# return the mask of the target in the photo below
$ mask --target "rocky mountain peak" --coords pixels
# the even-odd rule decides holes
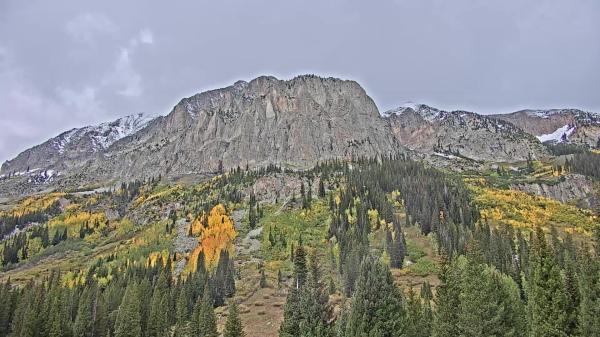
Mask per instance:
[[[490,117],[510,122],[520,127],[527,132],[537,137],[541,142],[560,143],[566,142],[588,146],[593,148],[600,146],[600,115],[596,113],[584,111],[579,109],[572,109],[564,108],[562,109],[532,109],[522,110],[512,113],[494,115]]]
[[[393,133],[401,144],[413,150],[447,158],[453,158],[460,157],[477,161],[505,161],[524,160],[530,155],[537,157],[545,155],[546,151],[536,139],[511,123],[471,112],[459,110],[449,112],[422,104],[417,104],[409,102],[395,109],[386,112],[382,115],[389,120]]]
[[[381,114],[385,117],[397,116],[409,113],[412,113],[417,115],[429,122],[432,122],[440,117],[445,111],[429,106],[425,104],[416,103],[409,101],[393,109],[387,111]]]
[[[139,113],[119,118],[115,120],[79,128],[72,129],[63,133],[19,154],[16,158],[4,162],[0,169],[0,174],[8,174],[30,170],[62,169],[70,165],[72,161],[78,162],[92,157],[97,153],[105,151],[114,143],[141,130],[158,117],[158,115]]]
[[[156,119],[149,123],[140,116],[126,118],[92,127],[71,130],[49,141],[42,147],[32,148],[10,163],[10,168],[20,170],[32,166],[43,170],[52,169],[62,181],[78,185],[118,180],[125,181],[159,176],[176,177],[187,175],[211,174],[232,168],[248,166],[253,167],[274,164],[297,169],[310,167],[318,162],[330,159],[395,154],[405,150],[392,135],[389,123],[381,117],[375,104],[360,85],[353,81],[305,75],[282,81],[272,76],[262,76],[248,82],[239,81],[228,87],[207,91],[182,99],[167,116]],[[90,146],[74,139],[87,139]],[[79,137],[84,131],[87,136]]]

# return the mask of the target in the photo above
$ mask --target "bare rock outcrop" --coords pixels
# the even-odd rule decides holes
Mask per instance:
[[[570,174],[560,178],[555,184],[543,183],[523,183],[511,185],[511,188],[549,198],[565,203],[577,203],[580,207],[591,208],[596,204],[595,190],[595,184],[593,180],[582,175],[576,174]]]

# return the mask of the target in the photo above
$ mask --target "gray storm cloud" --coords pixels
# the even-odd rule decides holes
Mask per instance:
[[[88,2],[76,1],[26,1],[4,0],[0,5],[0,162],[67,129],[138,112],[165,113],[183,96],[265,74],[286,78],[305,73],[354,79],[363,85],[382,111],[409,100],[449,109],[460,108],[485,113],[508,112],[522,108],[574,107],[600,112],[600,2],[595,0],[516,0],[494,1],[457,0],[383,1],[232,1],[179,1],[172,3],[145,0]]]

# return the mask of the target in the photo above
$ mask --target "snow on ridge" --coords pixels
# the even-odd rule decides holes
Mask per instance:
[[[78,134],[76,133],[81,129],[75,128],[61,134],[53,140],[53,145],[58,151],[61,155],[64,151],[64,148],[70,143],[74,135]]]
[[[553,132],[549,134],[545,134],[535,137],[541,142],[557,142],[559,143],[569,139],[567,138],[575,131],[576,127],[568,124],[559,128]]]
[[[115,142],[139,131],[146,126],[153,120],[159,116],[157,115],[140,113],[132,115],[126,116],[110,122],[106,122],[95,125],[78,128],[73,129],[62,134],[54,139],[52,145],[57,149],[60,154],[64,153],[66,146],[85,137],[89,137],[93,144],[93,151],[97,151],[106,149]]]
[[[415,103],[411,101],[408,101],[398,107],[382,113],[382,117],[388,117],[392,115],[401,115],[411,110],[422,116],[427,121],[431,122],[438,118],[444,111],[423,104]]]
[[[111,122],[103,123],[91,128],[90,133],[92,133],[91,137],[97,146],[98,145],[101,149],[105,149],[115,142],[137,132],[146,126],[151,121],[158,117],[154,115],[148,115],[141,113],[137,114],[124,117]]]
[[[562,114],[572,114],[578,117],[595,116],[599,116],[599,113],[587,111],[571,108],[562,108],[558,109],[533,109],[521,110],[528,115],[533,117],[537,117],[546,119],[553,115]]]
[[[526,114],[533,117],[537,117],[546,119],[550,116],[559,112],[561,110],[525,110]]]

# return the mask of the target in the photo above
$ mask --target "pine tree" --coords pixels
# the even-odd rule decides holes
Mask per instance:
[[[283,277],[282,274],[281,269],[278,269],[277,279],[277,283],[278,287],[281,287],[283,281]]]
[[[265,271],[264,266],[261,262],[259,265],[259,270],[260,278],[259,285],[261,288],[265,288],[267,287],[267,283]]]
[[[77,313],[73,328],[74,332],[74,337],[86,337],[91,336],[90,332],[92,331],[93,317],[92,319],[93,311],[93,304],[94,300],[92,292],[89,287],[85,287],[82,292],[79,300],[79,304]]]
[[[308,188],[306,198],[306,203],[307,209],[310,209],[312,204],[312,184],[310,181],[308,184]]]
[[[150,307],[147,328],[146,337],[160,337],[164,335],[168,327],[168,296],[168,288],[166,279],[166,275],[163,271],[160,276],[154,289],[150,303]]]
[[[239,314],[238,308],[234,301],[232,301],[229,307],[229,311],[225,327],[224,333],[224,337],[244,337],[245,335],[243,329],[241,320]]]
[[[151,298],[149,295],[152,291],[152,287],[148,278],[144,278],[139,282],[137,291],[138,295],[138,301],[140,304],[140,316],[141,328],[143,334],[147,331],[147,326],[150,306]]]
[[[299,336],[300,332],[301,332],[300,327],[301,319],[299,303],[300,302],[299,293],[300,290],[297,288],[291,288],[288,293],[283,309],[283,321],[280,326],[279,331],[279,337],[292,337]]]
[[[306,194],[304,182],[301,182],[301,193],[300,191],[301,196],[302,206],[303,209],[307,209],[308,207],[308,203],[306,198]]]
[[[387,252],[390,258],[390,266],[393,268],[401,268],[404,260],[404,247],[402,238],[402,234],[399,230],[394,233],[387,229],[386,230],[386,244]]]
[[[528,288],[528,308],[530,320],[530,335],[533,337],[566,337],[567,321],[565,289],[559,266],[554,259],[553,255],[547,244],[545,236],[541,228],[538,226],[534,249],[534,254],[532,264],[532,273]]]
[[[592,257],[586,251],[582,257],[580,275],[580,281],[579,286],[581,295],[581,299],[578,314],[578,324],[577,331],[579,336],[600,336],[600,320],[597,318],[600,317],[600,262],[596,256]]]
[[[47,325],[48,337],[72,337],[71,330],[70,321],[67,314],[67,308],[65,305],[65,300],[63,293],[60,289],[56,289],[51,292],[51,308],[48,317]]]
[[[495,273],[496,281],[500,282],[495,286],[499,291],[499,298],[501,314],[501,322],[503,325],[502,332],[503,336],[510,337],[522,337],[527,336],[527,319],[525,305],[521,298],[521,290],[516,282],[509,276],[505,275],[501,275],[496,271],[491,271]]]
[[[14,308],[12,299],[13,295],[10,279],[5,283],[0,285],[0,337],[5,337],[8,335],[9,331],[11,316],[15,308]]]
[[[319,198],[324,198],[326,194],[325,191],[324,178],[323,174],[320,178],[319,182],[318,193]]]
[[[43,291],[46,291],[42,287],[38,287],[33,289],[33,293],[31,298],[25,311],[23,317],[23,321],[20,333],[18,336],[23,337],[34,337],[38,336],[38,334],[42,335],[46,334],[43,313],[39,310],[42,308],[44,295]]]
[[[315,252],[311,253],[309,272],[304,282],[301,282],[299,288],[292,288],[288,294],[284,308],[284,320],[281,325],[279,332],[281,337],[312,336],[322,337],[331,335],[331,330],[327,323],[330,313],[330,309],[328,303],[328,295],[322,282],[318,259]],[[299,255],[303,256],[304,252]]]
[[[137,285],[132,281],[127,287],[121,305],[120,304],[115,324],[115,337],[141,337],[142,335],[141,327],[140,306]]]
[[[253,230],[256,226],[257,222],[257,212],[256,208],[257,204],[256,199],[254,192],[251,192],[250,196],[249,205],[248,215],[249,219],[249,228]]]
[[[420,297],[416,295],[412,288],[409,291],[406,305],[407,317],[405,335],[413,337],[429,337],[431,333],[431,318],[426,316],[426,312]]]
[[[438,286],[435,299],[436,309],[434,316],[434,322],[432,332],[432,337],[450,337],[459,336],[460,332],[458,324],[459,318],[458,308],[460,308],[460,302],[459,298],[460,292],[460,276],[457,270],[453,269],[450,262],[444,261],[441,272],[439,276],[442,283]]]
[[[189,308],[188,301],[188,294],[182,289],[179,293],[176,304],[176,323],[178,328],[184,328],[189,318],[189,314],[188,309]]]
[[[571,336],[576,334],[578,322],[578,314],[580,303],[579,277],[576,270],[576,262],[571,254],[567,253],[565,257],[564,281],[566,300],[565,308],[567,316],[566,331],[567,335]]]
[[[460,305],[458,309],[459,311],[458,327],[461,335],[466,337],[493,336],[503,335],[501,316],[502,312],[498,297],[500,293],[493,278],[489,273],[485,272],[485,266],[472,260],[467,260],[460,282],[461,292],[459,296]]]
[[[306,253],[304,247],[301,245],[299,245],[296,250],[294,256],[294,268],[295,286],[297,289],[301,288],[305,281],[306,280],[307,270]]]
[[[205,289],[203,297],[199,304],[197,313],[198,317],[198,336],[203,337],[218,337],[216,319],[213,306],[213,301],[209,291]]]
[[[389,337],[403,335],[406,328],[406,316],[404,306],[404,300],[402,292],[398,289],[388,268],[370,257],[366,257],[362,262],[351,307],[348,313],[347,322],[344,332],[344,337],[376,336]]]
[[[426,281],[422,284],[420,292],[420,297],[426,301],[431,301],[433,298],[433,294],[432,292],[430,283],[427,281]]]

